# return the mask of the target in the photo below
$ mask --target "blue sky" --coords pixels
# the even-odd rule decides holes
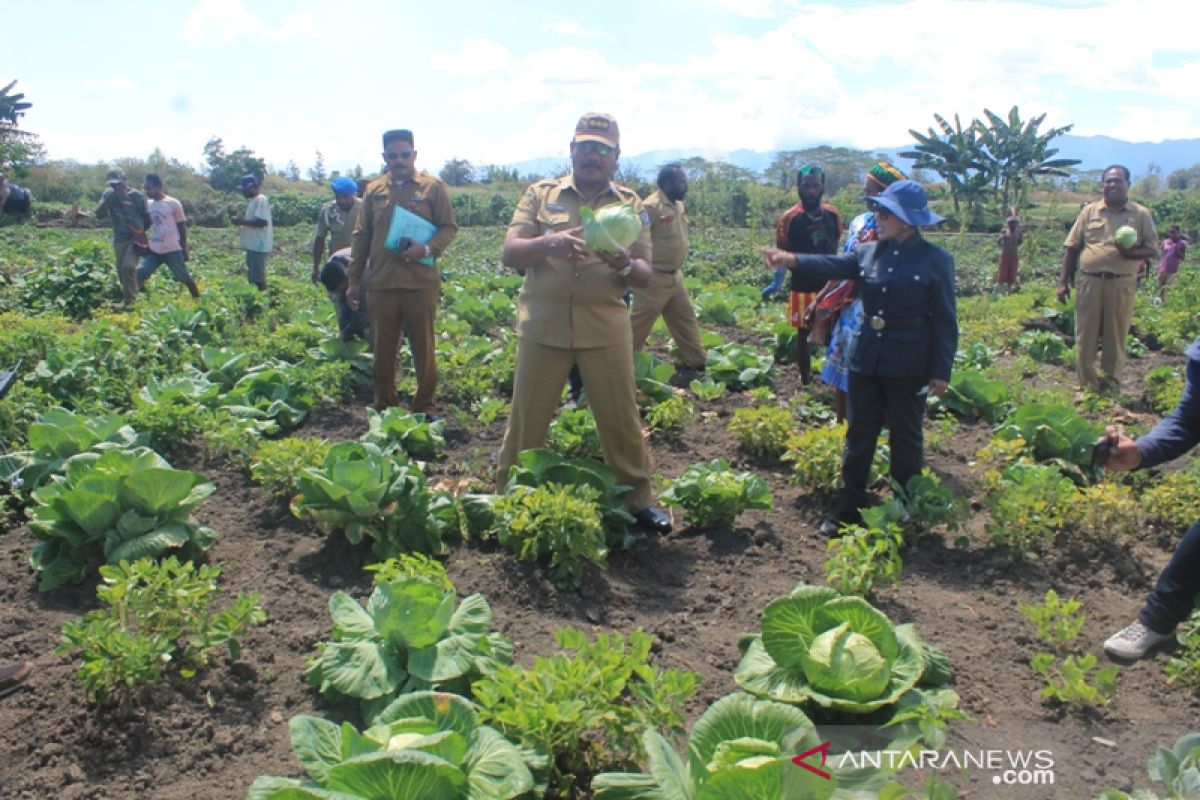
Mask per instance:
[[[292,159],[306,170],[321,149],[328,168],[377,167],[380,131],[396,126],[414,129],[421,167],[434,171],[451,156],[485,164],[564,156],[575,120],[588,109],[608,110],[621,124],[623,151],[631,155],[655,149],[700,148],[714,158],[735,149],[767,150],[829,144],[867,148],[905,144],[908,128],[928,128],[934,112],[971,118],[987,107],[1000,113],[1017,103],[1025,116],[1047,112],[1046,125],[1075,124],[1074,133],[1143,141],[1200,137],[1200,46],[1181,26],[1180,4],[1158,0],[1099,2],[966,2],[961,0],[813,3],[761,0],[665,0],[579,4],[556,2],[385,2],[374,0],[186,0],[162,2],[43,0],[6,7],[5,82],[15,78],[33,105],[22,126],[41,135],[51,157],[92,162],[162,150],[170,156],[198,164],[206,139],[219,135],[230,149],[245,144],[279,168]]]

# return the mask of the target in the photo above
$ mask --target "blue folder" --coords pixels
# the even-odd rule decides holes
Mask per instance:
[[[400,252],[399,244],[401,239],[406,237],[419,243],[426,244],[432,239],[438,229],[434,224],[404,208],[395,206],[385,241],[385,247],[391,250]],[[420,263],[433,268],[435,259],[431,256],[419,260]]]

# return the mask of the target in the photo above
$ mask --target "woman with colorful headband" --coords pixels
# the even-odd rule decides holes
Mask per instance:
[[[850,346],[864,320],[863,308],[856,280],[846,279],[827,283],[810,309],[810,342],[814,344],[827,344],[827,352],[820,378],[836,389],[836,416],[839,423],[845,419],[846,413],[849,375],[848,354]],[[893,183],[905,179],[905,175],[887,161],[880,161],[869,168],[864,187],[864,201],[877,196]],[[869,204],[867,210],[857,216],[850,224],[843,252],[851,252],[861,244],[877,240],[877,228]]]
[[[762,248],[767,268],[789,267],[796,281],[817,287],[830,280],[858,279],[867,322],[856,335],[849,353],[848,422],[842,469],[843,487],[839,493],[835,517],[822,523],[822,532],[833,535],[840,525],[860,523],[860,509],[869,502],[868,484],[871,461],[886,417],[890,431],[891,477],[902,488],[921,471],[923,460],[923,416],[927,394],[941,395],[948,387],[958,336],[955,301],[953,256],[922,238],[919,228],[937,223],[943,218],[930,211],[924,189],[915,182],[901,179],[870,200],[878,239],[837,256],[798,255],[774,248]]]

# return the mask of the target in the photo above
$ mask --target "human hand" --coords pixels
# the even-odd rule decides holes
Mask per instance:
[[[607,266],[615,271],[619,271],[632,265],[632,257],[628,249],[622,249],[614,253],[599,250],[596,254]]]
[[[311,281],[314,286],[319,282],[319,268],[314,267],[311,274]]]
[[[936,396],[942,396],[948,389],[948,382],[940,379],[931,379],[928,385],[929,392]]]
[[[1141,463],[1141,455],[1134,440],[1128,437],[1120,426],[1107,426],[1106,433],[1109,445],[1109,454],[1107,460],[1097,465],[1111,471],[1130,471],[1138,468]]]
[[[765,267],[769,269],[789,268],[795,265],[795,257],[790,253],[779,248],[765,247],[760,247],[759,252],[763,255]]]
[[[345,296],[348,307],[353,311],[357,311],[360,304],[359,300],[360,294],[359,283],[352,280],[348,282]]]
[[[409,260],[416,261],[426,257],[427,249],[425,245],[419,242],[411,241],[408,247],[401,253],[403,257]]]
[[[182,248],[182,257],[185,263],[188,261],[190,256],[189,249],[185,247],[186,248]]]
[[[1059,283],[1057,291],[1057,299],[1059,303],[1064,303],[1069,298],[1071,289],[1069,285],[1063,283]]]
[[[589,252],[585,241],[582,237],[582,225],[572,228],[548,234],[544,237],[547,242],[548,255],[554,255],[572,260],[582,260],[586,258]]]

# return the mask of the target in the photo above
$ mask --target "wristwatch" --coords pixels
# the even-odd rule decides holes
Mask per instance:
[[[424,258],[428,258],[432,256],[432,252],[431,248],[428,243],[423,244],[424,252]]]

